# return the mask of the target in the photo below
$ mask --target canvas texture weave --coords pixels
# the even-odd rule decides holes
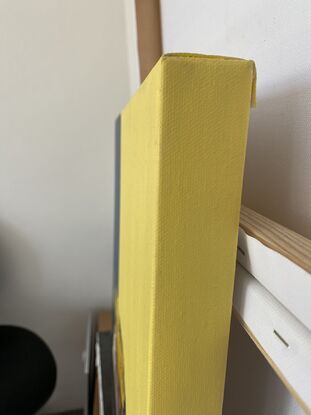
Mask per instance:
[[[118,322],[122,338],[122,353],[120,346],[118,359],[122,360],[127,415],[221,415],[222,407],[232,300],[241,195],[250,106],[255,103],[255,67],[252,61],[230,58],[185,54],[168,54],[161,58],[122,113],[121,118],[119,279],[118,298]]]

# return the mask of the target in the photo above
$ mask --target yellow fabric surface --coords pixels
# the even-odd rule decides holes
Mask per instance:
[[[117,373],[119,390],[115,393],[119,394],[120,400],[120,408],[123,412],[125,409],[125,396],[124,373],[124,359],[123,354],[122,335],[121,333],[119,313],[118,300],[116,300],[115,305],[115,328],[114,328],[116,336],[116,355],[117,361],[116,359]]]
[[[254,101],[255,68],[253,62],[239,59],[182,54],[170,54],[161,58],[122,113],[121,122],[121,169],[119,267],[119,286],[118,307],[123,347],[126,415],[221,415],[232,299],[241,193],[250,104]]]

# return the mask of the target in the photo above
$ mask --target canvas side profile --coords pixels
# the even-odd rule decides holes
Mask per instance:
[[[187,54],[169,54],[162,57],[121,114],[120,169],[120,201],[118,283],[118,333],[119,337],[118,358],[122,363],[124,391],[127,415],[181,415],[198,414],[220,415],[222,407],[234,277],[240,205],[250,105],[255,103],[255,67],[253,62],[240,59]]]

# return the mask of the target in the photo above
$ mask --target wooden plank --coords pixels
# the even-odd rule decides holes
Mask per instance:
[[[136,0],[136,13],[137,35],[141,82],[143,81],[162,54],[162,41],[161,28],[160,5],[159,0]]]
[[[246,233],[255,238],[268,247],[274,250],[287,258],[311,274],[311,240],[310,240],[287,228],[242,205],[240,220],[240,226]]]
[[[97,319],[97,331],[110,331],[112,328],[112,312],[110,311],[103,311],[99,313]]]
[[[240,227],[239,231],[237,261],[252,275],[281,303],[304,324],[311,330],[311,276],[307,271],[283,255],[270,248],[257,239],[249,235]]]

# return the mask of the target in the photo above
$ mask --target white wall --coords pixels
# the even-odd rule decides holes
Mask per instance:
[[[129,86],[125,20],[122,0],[19,0],[0,0],[0,115],[0,247],[1,261],[0,284],[0,323],[18,324],[32,329],[44,338],[51,347],[56,357],[59,371],[57,390],[44,412],[82,407],[82,372],[81,353],[84,347],[87,310],[111,306],[113,179],[114,119],[129,97]]]
[[[137,42],[137,28],[136,15],[135,0],[123,0],[125,14],[127,51],[129,73],[130,87],[130,95],[132,96],[138,88],[140,84],[140,79],[139,62]]]
[[[256,62],[258,75],[257,94],[257,107],[251,114],[249,138],[244,185],[244,203],[258,211],[311,239],[311,61],[311,2],[307,0],[239,0],[235,1],[225,0],[165,0],[161,1],[164,52],[183,51],[253,58]],[[263,372],[266,377],[266,382],[272,389],[270,404],[264,410],[261,403],[252,411],[252,415],[263,415],[273,413],[277,415],[292,415],[301,413],[296,404],[281,387],[268,365]],[[273,400],[274,393],[283,401],[278,408],[274,407]],[[255,403],[257,398],[255,393],[250,398]],[[241,353],[240,357],[242,363],[244,357]]]

